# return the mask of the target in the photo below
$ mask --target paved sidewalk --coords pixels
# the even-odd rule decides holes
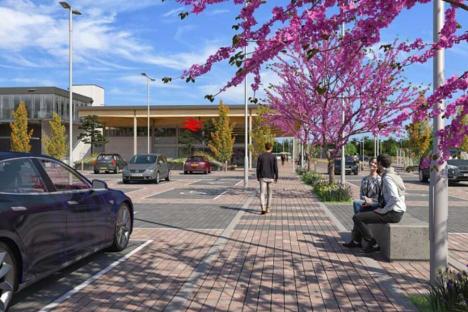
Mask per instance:
[[[350,311],[416,311],[405,296],[416,293],[425,293],[428,276],[428,266],[426,262],[395,262],[389,263],[341,248],[342,234],[327,208],[314,197],[309,187],[302,184],[297,177],[290,172],[282,169],[280,182],[275,187],[273,211],[266,215],[261,215],[256,194],[257,182],[250,180],[248,193],[239,186],[234,186],[220,198],[215,200],[224,202],[227,210],[234,211],[227,226],[211,228],[208,220],[204,226],[190,227],[190,222],[177,226],[163,226],[155,228],[136,228],[132,238],[150,242],[140,250],[104,274],[50,309],[56,311],[254,311],[309,311],[313,310]],[[141,203],[149,206],[153,201],[149,199],[141,199]],[[457,245],[462,250],[463,241],[460,237]]]

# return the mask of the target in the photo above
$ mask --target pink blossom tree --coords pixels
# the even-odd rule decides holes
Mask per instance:
[[[335,158],[352,136],[369,133],[385,135],[403,130],[402,125],[412,112],[414,106],[418,104],[419,90],[415,87],[411,87],[401,76],[402,67],[398,64],[398,50],[385,47],[383,52],[375,53],[358,49],[353,54],[349,54],[347,49],[338,45],[341,40],[333,36],[327,41],[323,41],[314,48],[327,51],[310,58],[306,51],[299,53],[291,50],[286,56],[272,66],[272,70],[281,80],[278,85],[271,86],[267,93],[267,102],[273,111],[269,119],[274,125],[285,132],[296,136],[309,143],[327,148],[329,183],[334,181],[333,167]],[[344,122],[341,120],[344,111]]]
[[[273,7],[271,17],[259,23],[254,14],[267,2],[260,0],[231,0],[240,7],[237,23],[232,27],[240,32],[233,37],[232,45],[222,47],[203,64],[196,64],[184,73],[183,78],[189,82],[209,71],[215,63],[227,60],[240,68],[235,75],[219,92],[242,82],[247,74],[253,74],[255,78],[252,86],[255,91],[260,85],[260,69],[266,63],[277,58],[286,48],[291,48],[298,52],[306,46],[306,53],[310,58],[323,52],[314,48],[312,44],[328,40],[332,34],[336,32],[342,23],[346,23],[349,29],[341,45],[346,54],[353,54],[357,46],[370,47],[379,43],[381,30],[389,26],[402,11],[411,9],[417,4],[429,3],[431,0],[362,0],[358,1],[342,0],[312,0],[276,1],[281,4]],[[420,38],[410,43],[399,44],[395,49],[409,53],[409,57],[400,64],[404,66],[417,62],[424,63],[433,57],[436,51],[442,48],[447,49],[468,40],[468,32],[457,23],[456,13],[461,10],[468,10],[468,6],[461,0],[444,0],[451,4],[445,15],[445,24],[442,30],[439,42],[425,45]],[[466,72],[448,79],[445,85],[428,97],[426,105],[420,107],[418,117],[423,118],[442,113],[446,118],[452,111],[462,111],[466,104]],[[466,126],[462,126],[459,116],[454,116],[443,132],[438,134],[442,136],[441,145],[442,150],[447,151],[450,146],[459,146],[468,132]],[[193,13],[199,14],[209,5],[226,2],[230,0],[176,0],[181,4],[191,7]],[[448,112],[432,112],[432,105],[436,100],[449,98],[455,95],[459,98],[452,101],[448,106],[452,110]],[[250,41],[255,41],[257,45],[252,55],[244,55],[242,50]],[[187,17],[188,13],[183,12],[179,15],[183,18]],[[213,95],[208,95],[207,99],[213,99]],[[446,153],[442,157],[449,157]]]

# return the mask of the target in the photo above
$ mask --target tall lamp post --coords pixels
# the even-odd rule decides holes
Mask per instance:
[[[154,82],[156,80],[145,73],[141,73],[141,75],[145,77],[147,81],[147,152],[148,154],[151,152],[150,145],[150,82]]]
[[[441,114],[433,117],[433,154],[431,166],[430,175],[429,200],[429,214],[430,220],[429,224],[430,230],[430,281],[432,285],[437,285],[437,274],[438,270],[447,268],[448,263],[448,230],[447,226],[448,212],[448,184],[446,162],[439,163],[440,156],[439,143],[439,139],[436,133],[444,128],[444,121]],[[442,0],[433,0],[433,38],[434,42],[438,42],[440,38],[440,32],[444,23],[444,5]],[[444,78],[444,49],[439,49],[434,56],[433,65],[433,88],[436,89],[443,84]],[[434,111],[443,111],[444,106],[444,102],[436,102],[433,107]]]
[[[345,158],[345,150],[346,144],[343,144],[341,154],[341,184],[344,185],[345,183],[345,173],[346,175],[345,166],[346,163]],[[345,105],[343,96],[341,99],[342,109],[343,109],[342,113],[343,133],[343,138],[344,136],[344,131],[345,115],[345,111],[344,107]],[[345,34],[345,25],[346,24],[342,23],[341,32],[341,37],[344,38]]]
[[[72,79],[72,63],[73,65],[72,58],[73,49],[72,40],[72,34],[73,30],[72,25],[72,19],[73,15],[81,15],[81,12],[77,10],[72,8],[70,4],[64,1],[61,1],[60,4],[63,8],[69,11],[69,165],[72,166],[73,164],[73,106],[73,102]]]
[[[244,160],[244,188],[247,188],[248,184],[248,165],[249,161],[248,152],[248,138],[249,134],[248,123],[248,105],[247,84],[247,74],[244,79],[244,124],[245,128],[244,135],[245,136],[244,141],[244,151],[245,155]],[[247,48],[245,45],[244,50],[245,58],[247,55]]]

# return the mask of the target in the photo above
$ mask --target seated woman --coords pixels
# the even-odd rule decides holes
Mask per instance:
[[[371,158],[369,162],[370,171],[369,175],[365,176],[361,181],[360,194],[360,199],[353,201],[353,208],[355,214],[359,212],[366,211],[370,211],[375,209],[379,207],[379,195],[381,192],[381,178],[378,173],[377,160],[376,158]]]

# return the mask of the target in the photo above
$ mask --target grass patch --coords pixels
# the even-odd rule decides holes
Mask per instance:
[[[432,310],[429,298],[429,295],[413,294],[408,296],[411,302],[415,305],[419,312],[430,312],[434,311]]]

